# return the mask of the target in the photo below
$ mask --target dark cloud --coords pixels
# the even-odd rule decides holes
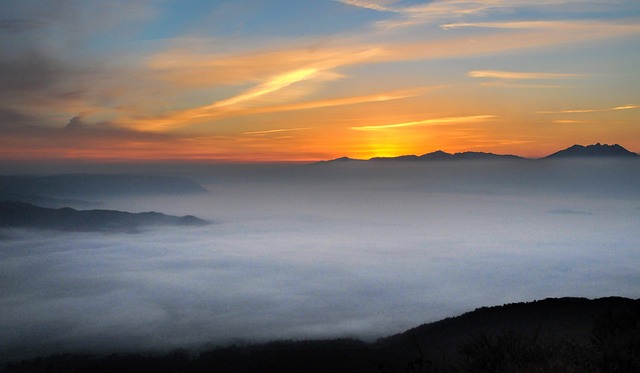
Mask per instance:
[[[36,120],[34,117],[30,116],[18,111],[0,106],[0,130],[12,128],[12,129],[19,128],[20,126],[32,124]]]
[[[65,127],[66,129],[71,130],[86,127],[86,125],[79,116],[75,116],[69,121]]]
[[[113,68],[113,54],[101,53],[93,48],[97,38],[107,45],[110,38],[124,37],[129,29],[126,25],[138,23],[128,21],[144,19],[150,12],[145,1],[115,1],[104,2],[67,0],[54,2],[35,0],[14,1],[7,0],[0,2],[0,98],[4,109],[34,117],[40,116],[40,124],[44,126],[61,125],[65,123],[51,123],[51,118],[69,111],[69,107],[98,107],[102,105],[109,109],[109,88],[102,87],[119,75]]]
[[[45,132],[61,137],[78,139],[82,138],[86,139],[107,140],[134,140],[151,142],[162,141],[166,141],[175,138],[173,135],[163,133],[147,132],[138,131],[120,126],[114,123],[108,122],[88,123],[80,116],[75,116],[62,128],[46,129]]]
[[[0,54],[0,91],[5,95],[21,95],[27,92],[39,90],[47,88],[58,82],[65,77],[65,70],[60,63],[50,57],[34,51],[24,54],[14,55],[8,56]]]

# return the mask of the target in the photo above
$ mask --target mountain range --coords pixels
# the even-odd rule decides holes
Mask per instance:
[[[0,203],[0,228],[32,228],[66,231],[103,232],[120,232],[135,233],[146,227],[159,226],[201,226],[209,224],[209,222],[190,215],[178,217],[155,212],[132,213],[114,210],[77,210],[68,207],[56,209],[42,207],[18,201],[5,201]]]
[[[448,153],[441,150],[421,155],[405,155],[394,157],[376,157],[366,160],[343,157],[327,161],[316,162],[320,164],[327,163],[362,162],[372,162],[407,161],[411,162],[428,161],[455,161],[462,160],[467,161],[508,160],[529,160],[531,159],[508,154],[509,155],[480,152],[469,152]],[[585,146],[581,145],[574,145],[568,148],[539,159],[562,159],[599,158],[634,159],[640,156],[636,153],[632,152],[617,144],[610,145],[597,143],[592,145]]]
[[[114,210],[94,209],[103,204],[95,199],[119,197],[132,197],[154,195],[185,195],[210,193],[205,188],[188,179],[170,176],[114,174],[63,174],[42,176],[4,175],[0,176],[0,228],[29,228],[70,231],[113,232],[137,232],[144,227],[159,226],[196,226],[205,225],[210,222],[191,216],[171,216],[156,212],[133,213]]]

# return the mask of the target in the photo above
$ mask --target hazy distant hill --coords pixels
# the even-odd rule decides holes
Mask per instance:
[[[519,160],[524,158],[513,155],[504,155],[481,152],[470,152],[448,153],[440,150],[419,156],[413,155],[406,155],[395,157],[375,157],[368,160],[371,161],[377,162],[384,161],[414,161],[418,162],[423,161],[437,161],[476,160]]]
[[[617,144],[610,145],[597,143],[597,144],[585,146],[579,145],[574,145],[568,148],[552,154],[546,157],[547,159],[568,158],[582,158],[586,157],[591,158],[605,157],[610,158],[610,157],[621,158],[637,158],[639,154],[630,151]]]
[[[0,202],[0,227],[30,228],[60,230],[65,231],[102,231],[135,232],[144,227],[167,225],[180,226],[200,226],[209,224],[209,222],[189,215],[180,217],[167,215],[155,212],[132,213],[113,210],[77,210],[70,208],[53,209],[41,207],[26,203],[13,201]]]
[[[374,162],[407,161],[411,162],[430,161],[474,161],[479,160],[483,161],[500,160],[523,160],[528,159],[519,156],[498,154],[482,152],[470,152],[449,153],[440,150],[429,153],[420,156],[414,155],[405,155],[394,157],[375,157],[368,160],[361,160],[344,157],[338,158],[333,160],[316,162],[320,164],[333,163],[335,162],[340,163],[357,161],[364,162]],[[639,155],[629,151],[623,147],[617,144],[611,145],[603,144],[598,144],[585,146],[579,145],[574,145],[568,148],[552,154],[541,159],[578,158],[582,157],[597,158],[610,158],[614,157],[623,158],[635,158]]]
[[[169,372],[317,372],[585,372],[637,372],[640,368],[640,300],[611,297],[592,300],[581,298],[563,298],[479,308],[463,315],[420,326],[373,343],[367,343],[352,339],[309,341],[284,341],[259,344],[213,348],[191,358],[185,351],[177,351],[164,355],[121,354],[102,357],[78,354],[65,354],[8,364],[7,372],[63,371],[85,372],[102,371]]]
[[[61,175],[37,176],[0,176],[0,196],[11,194],[18,194],[22,196],[42,196],[60,198],[83,198],[117,196],[148,195],[153,194],[198,194],[209,193],[206,189],[191,180],[177,177],[163,176],[104,174],[65,174]]]

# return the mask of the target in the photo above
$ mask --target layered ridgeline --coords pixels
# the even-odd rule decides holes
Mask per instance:
[[[206,349],[197,355],[180,349],[168,354],[150,354],[126,353],[106,355],[74,354],[63,354],[23,361],[11,361],[6,367],[9,372],[69,371],[80,372],[108,371],[147,372],[308,372],[504,372],[635,372],[640,370],[640,300],[612,297],[592,300],[581,298],[552,298],[539,301],[481,308],[463,315],[420,326],[399,334],[368,343],[353,339],[302,341],[282,341],[263,344],[248,344]]]
[[[155,212],[130,213],[122,211],[97,209],[91,210],[78,210],[67,207],[58,209],[41,207],[19,201],[5,201],[0,203],[0,227],[45,229],[65,231],[125,232],[132,233],[139,232],[143,227],[164,226],[201,226],[209,224],[209,222],[190,215],[178,217]]]
[[[92,231],[139,232],[143,227],[160,226],[201,226],[210,223],[194,216],[172,216],[153,211],[136,213],[112,210],[90,208],[102,205],[101,199],[157,195],[176,195],[207,194],[207,190],[193,181],[179,177],[157,176],[93,174],[70,174],[66,175],[32,176],[0,176],[0,227],[48,229],[66,231]]]
[[[479,161],[502,160],[530,160],[530,159],[514,155],[506,154],[498,154],[482,152],[467,152],[449,153],[440,150],[422,155],[405,155],[394,157],[376,157],[365,160],[342,157],[327,161],[318,162],[319,164],[328,163],[361,162],[379,162],[402,161],[414,162],[429,161]],[[597,143],[592,145],[585,146],[581,145],[574,145],[568,148],[539,159],[578,159],[585,158],[628,159],[635,159],[640,156],[636,153],[632,152],[617,144],[610,145]]]

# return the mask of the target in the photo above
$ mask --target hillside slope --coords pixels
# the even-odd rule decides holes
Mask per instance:
[[[263,344],[221,347],[210,349],[192,357],[183,349],[164,355],[120,354],[104,356],[80,354],[67,354],[11,363],[6,366],[6,372],[70,371],[79,372],[107,371],[132,372],[311,372],[495,372],[535,371],[548,372],[632,372],[640,370],[640,300],[612,297],[593,300],[578,298],[545,299],[540,301],[479,308],[463,315],[420,326],[370,344],[351,339],[315,341],[282,341]]]

